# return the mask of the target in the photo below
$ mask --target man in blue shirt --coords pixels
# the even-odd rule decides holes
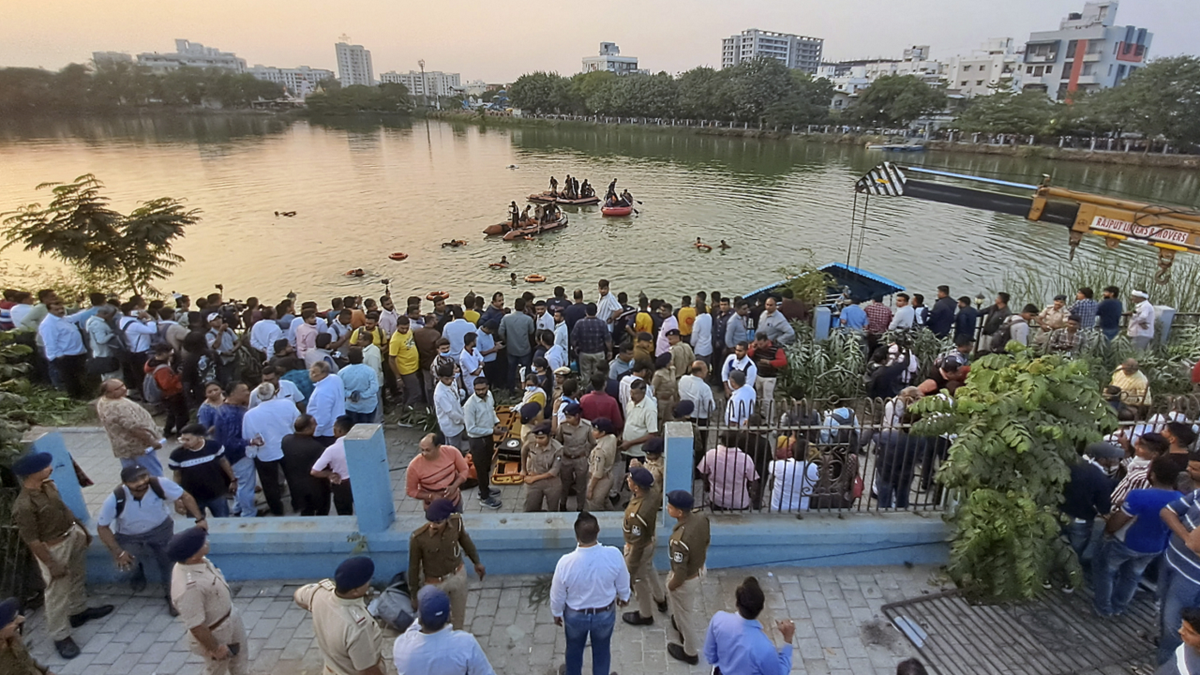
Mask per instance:
[[[868,323],[868,318],[865,312],[860,305],[861,300],[856,298],[850,298],[850,304],[843,308],[840,315],[840,324],[845,330],[860,331],[865,331]]]
[[[363,349],[356,346],[348,350],[349,365],[341,369],[337,376],[342,380],[345,397],[344,407],[346,414],[356,424],[361,423],[368,424],[376,421],[379,404],[379,382],[373,369],[363,363]]]
[[[1115,286],[1103,288],[1103,299],[1096,308],[1095,312],[1097,319],[1097,327],[1102,333],[1109,342],[1120,332],[1120,322],[1123,312],[1123,306],[1119,297],[1119,288]],[[1093,327],[1083,323],[1083,328],[1089,329]]]
[[[254,460],[246,455],[246,441],[243,436],[243,419],[248,406],[250,394],[248,386],[241,382],[231,385],[224,403],[218,409],[214,425],[213,438],[224,447],[224,456],[231,466],[237,482],[237,491],[234,510],[234,514],[243,517],[253,517],[258,515],[255,503],[256,474]]]
[[[716,612],[709,625],[705,641],[704,654],[708,662],[727,675],[740,675],[744,673],[759,673],[763,675],[785,675],[791,671],[793,651],[792,641],[795,630],[792,620],[776,621],[776,627],[787,644],[777,651],[772,640],[763,631],[763,627],[757,619],[765,604],[765,597],[755,577],[747,577],[736,590],[737,613]]]
[[[1184,496],[1173,488],[1179,471],[1172,461],[1164,456],[1151,461],[1148,472],[1151,488],[1131,490],[1119,509],[1110,515],[1105,527],[1106,537],[1093,562],[1095,595],[1094,606],[1097,615],[1108,616],[1123,614],[1131,601],[1145,568],[1166,548],[1170,533],[1159,514],[1165,506]],[[1122,537],[1119,532],[1128,525]]]
[[[1161,518],[1172,534],[1158,582],[1161,605],[1161,632],[1157,660],[1160,665],[1172,658],[1174,651],[1182,643],[1178,633],[1183,609],[1200,606],[1200,526],[1200,489],[1167,505],[1161,512]],[[1193,453],[1188,460],[1200,461],[1200,453]]]
[[[958,311],[954,321],[954,337],[957,342],[959,337],[965,336],[973,341],[975,340],[979,313],[977,309],[971,305],[971,299],[967,296],[961,296],[958,300]]]

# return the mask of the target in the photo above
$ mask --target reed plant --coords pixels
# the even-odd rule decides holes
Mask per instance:
[[[1170,306],[1182,313],[1200,313],[1200,262],[1190,256],[1178,257],[1171,269],[1168,283],[1160,284],[1155,281],[1157,267],[1148,259],[1131,261],[1129,256],[1106,250],[1097,256],[1081,257],[1072,262],[1057,262],[1036,266],[1015,266],[1010,268],[988,289],[993,292],[1004,291],[1011,295],[1010,307],[1018,308],[1029,302],[1041,307],[1047,304],[1058,294],[1066,294],[1073,303],[1077,289],[1084,287],[1092,288],[1098,301],[1105,286],[1116,286],[1121,289],[1121,301],[1128,305],[1130,291],[1135,289],[1147,291],[1153,304]]]

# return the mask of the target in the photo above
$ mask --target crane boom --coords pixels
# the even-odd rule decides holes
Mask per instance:
[[[900,167],[886,161],[856,181],[855,192],[871,195],[903,196],[1024,217],[1030,221],[1062,225],[1068,227],[1071,258],[1085,233],[1104,237],[1107,247],[1114,248],[1127,239],[1148,244],[1157,249],[1159,269],[1156,281],[1166,283],[1176,252],[1200,253],[1200,212],[1185,208],[1150,204],[1061,188],[1049,185],[1049,176],[1044,176],[1041,185],[1030,185],[915,167]],[[1029,197],[932,181],[913,180],[905,172],[912,172],[1033,190]]]

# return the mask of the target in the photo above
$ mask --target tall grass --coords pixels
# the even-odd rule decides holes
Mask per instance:
[[[1114,286],[1121,288],[1121,300],[1128,305],[1130,291],[1136,289],[1147,291],[1155,305],[1168,305],[1183,313],[1200,313],[1200,264],[1193,256],[1178,256],[1171,270],[1170,279],[1167,284],[1158,284],[1153,280],[1158,268],[1153,264],[1131,263],[1129,259],[1105,250],[1098,257],[1082,257],[1073,262],[1056,262],[1037,267],[1017,267],[1008,269],[991,290],[1008,292],[1011,296],[1010,306],[1016,308],[1031,303],[1041,307],[1050,302],[1056,294],[1066,294],[1072,303],[1077,290],[1082,287],[1091,287],[1099,301],[1103,287]]]

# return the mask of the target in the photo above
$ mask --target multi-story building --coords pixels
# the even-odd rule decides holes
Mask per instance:
[[[382,73],[379,80],[383,83],[397,83],[405,85],[412,96],[454,96],[462,90],[459,73],[446,73],[439,71],[427,71],[423,74],[419,71],[410,71],[406,73],[394,72]]]
[[[835,98],[833,105],[835,109],[843,107],[862,90],[867,88],[879,78],[887,75],[916,76],[930,86],[940,86],[941,82],[942,64],[929,59],[930,48],[926,46],[915,46],[904,50],[904,59],[872,59],[820,64],[816,76],[832,81],[836,92],[843,95]]]
[[[1024,46],[1016,46],[1012,38],[992,38],[969,55],[952,57],[943,69],[948,91],[952,95],[956,94],[968,98],[986,95],[1000,91],[1020,91],[1024,76],[1023,52]]]
[[[222,52],[217,49],[183,39],[175,39],[176,53],[141,53],[137,58],[139,65],[148,66],[152,72],[160,74],[183,66],[199,68],[214,68],[228,70],[239,74],[246,71],[246,62],[231,52]]]
[[[1114,25],[1119,2],[1115,0],[1086,3],[1082,12],[1073,12],[1061,21],[1059,31],[1032,32],[1026,45],[1023,60],[1023,89],[1044,91],[1054,100],[1068,99],[1073,92],[1098,90],[1116,86],[1145,63],[1153,35],[1143,28]]]
[[[320,81],[334,78],[333,71],[325,69],[316,69],[306,66],[301,66],[294,68],[287,68],[269,67],[257,64],[246,71],[257,79],[273,82],[282,85],[290,95],[298,99],[303,100],[316,89]]]
[[[582,72],[586,73],[591,72],[606,71],[621,75],[634,74],[639,72],[637,57],[621,56],[619,47],[615,43],[607,42],[601,42],[598,56],[582,57]]]
[[[374,86],[374,81],[371,53],[361,45],[351,45],[345,42],[337,42],[335,46],[340,84],[344,87],[355,85]]]
[[[742,62],[759,57],[767,57],[777,59],[789,68],[796,69],[815,75],[822,62],[823,39],[754,29],[747,29],[740,34],[722,39],[722,68],[732,67]]]
[[[477,97],[482,95],[488,90],[489,86],[485,81],[481,80],[467,81],[463,86],[463,90],[466,95]]]

